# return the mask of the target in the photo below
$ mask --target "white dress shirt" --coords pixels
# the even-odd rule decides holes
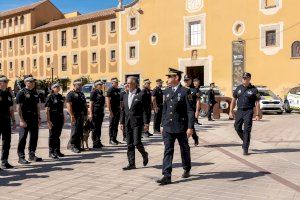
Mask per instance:
[[[177,86],[173,87],[172,88],[173,92],[176,92],[180,84],[180,82]]]
[[[134,96],[136,95],[137,89],[133,90],[132,92],[130,91],[129,90],[128,99],[128,105],[129,109],[130,109],[133,102]]]

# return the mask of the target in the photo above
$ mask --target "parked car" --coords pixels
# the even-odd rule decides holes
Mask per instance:
[[[300,111],[300,86],[298,86],[293,88],[288,92],[288,93],[285,98],[284,103],[284,109],[286,113],[291,113],[293,111]]]
[[[273,113],[282,114],[284,110],[283,108],[284,104],[281,98],[265,86],[257,86],[258,91],[260,96],[260,108],[263,114],[264,113]]]
[[[82,92],[83,92],[86,98],[87,103],[91,102],[90,101],[90,93],[92,92],[94,85],[93,83],[88,83],[90,84],[85,84],[82,88]]]
[[[230,104],[232,100],[232,98],[230,97],[225,97],[225,95],[220,91],[221,90],[217,87],[214,88],[215,96],[217,102],[214,107],[213,111],[213,115],[214,119],[219,119],[220,117],[220,113],[224,113],[229,114]],[[200,116],[202,117],[206,117],[208,112],[208,104],[207,93],[210,88],[209,86],[201,86],[200,89],[201,93],[203,94],[201,98],[201,107]]]

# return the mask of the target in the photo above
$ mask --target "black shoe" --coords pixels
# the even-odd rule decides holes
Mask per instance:
[[[57,151],[56,154],[58,157],[64,157],[65,155],[59,151]]]
[[[243,155],[245,155],[246,156],[251,154],[248,153],[248,149],[244,149],[243,151]]]
[[[56,160],[59,160],[59,156],[58,158],[57,154],[51,153],[49,153],[49,158]]]
[[[123,137],[123,142],[127,142],[127,141],[126,137]]]
[[[143,157],[143,166],[147,166],[147,165],[149,161],[149,157],[147,151]]]
[[[106,147],[100,142],[100,145],[99,143],[100,148]]]
[[[103,147],[99,144],[97,145],[93,145],[93,148],[96,149],[101,149]]]
[[[197,146],[199,145],[199,137],[197,136],[194,140],[194,145]]]
[[[207,120],[210,121],[214,121],[216,120],[210,119]]]
[[[10,169],[15,168],[7,162],[5,162],[1,164],[1,167],[4,169]]]
[[[118,143],[116,141],[112,140],[110,140],[109,144],[112,145],[118,145]]]
[[[165,176],[164,177],[156,181],[158,183],[161,185],[166,185],[171,184],[171,177]]]
[[[182,175],[182,178],[189,178],[190,176],[190,171],[186,171],[186,169]]]
[[[125,171],[136,169],[136,166],[134,165],[129,165],[125,167],[122,169]]]
[[[30,161],[38,162],[42,162],[43,160],[43,159],[34,155],[30,155],[29,158]]]
[[[19,158],[19,159],[18,163],[23,164],[29,164],[29,162],[24,158]]]
[[[75,153],[81,153],[81,150],[77,148],[72,148],[71,151]]]

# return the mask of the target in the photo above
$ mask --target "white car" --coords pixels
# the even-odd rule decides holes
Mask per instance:
[[[266,87],[257,87],[260,97],[261,97],[260,102],[260,107],[262,112],[265,113],[273,113],[282,114],[284,110],[284,108],[283,110],[284,105],[283,101],[279,97]]]
[[[85,84],[82,88],[82,92],[83,92],[86,98],[87,103],[91,102],[90,101],[90,93],[92,92],[94,85],[93,83],[88,83],[90,84]]]
[[[293,110],[300,111],[300,86],[299,86],[292,88],[287,95],[284,102],[284,109],[286,113],[291,113]]]

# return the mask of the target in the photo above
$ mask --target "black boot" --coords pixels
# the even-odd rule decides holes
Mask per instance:
[[[136,166],[134,165],[129,165],[125,167],[122,169],[125,171],[136,169]]]
[[[158,183],[161,185],[166,185],[171,184],[171,177],[167,176],[164,176],[164,177],[156,181]]]
[[[8,163],[8,161],[4,160],[6,161],[2,161],[1,167],[4,169],[10,169],[15,168],[13,166]]]
[[[18,163],[26,165],[26,164],[30,164],[29,163],[25,158],[21,158],[20,156]]]

